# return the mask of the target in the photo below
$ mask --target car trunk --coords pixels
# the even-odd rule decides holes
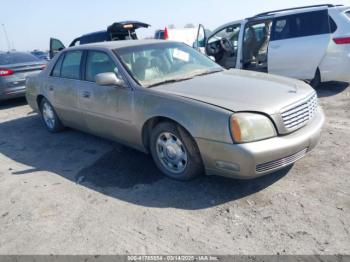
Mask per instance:
[[[40,61],[41,62],[31,62],[14,64],[6,65],[2,65],[1,68],[4,68],[8,70],[12,70],[14,72],[13,73],[7,76],[2,76],[3,87],[5,88],[5,93],[11,93],[16,92],[17,88],[22,88],[25,84],[26,77],[38,73],[44,69],[46,64]]]

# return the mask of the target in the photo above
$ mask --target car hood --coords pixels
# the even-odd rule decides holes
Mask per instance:
[[[153,88],[159,91],[192,99],[220,107],[234,112],[241,111],[250,111],[261,112],[272,115],[280,112],[283,108],[307,97],[315,92],[309,85],[301,81],[273,75],[249,71],[239,70],[227,70],[217,73],[195,77],[189,80],[162,85]]]

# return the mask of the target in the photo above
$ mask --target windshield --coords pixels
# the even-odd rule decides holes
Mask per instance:
[[[223,70],[220,66],[206,56],[198,52],[192,48],[182,43],[160,42],[161,43],[121,48],[114,51],[119,57],[134,79],[141,85],[145,87],[149,87],[155,85],[165,82],[178,81],[194,77],[194,76]]]
[[[36,57],[31,54],[26,53],[22,53],[16,52],[18,53],[0,53],[0,65],[4,65],[21,63],[34,62],[39,62],[40,60]]]

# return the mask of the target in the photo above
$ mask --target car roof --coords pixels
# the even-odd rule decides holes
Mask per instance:
[[[301,13],[316,11],[336,8],[343,7],[343,5],[322,4],[321,4],[319,5],[303,6],[299,7],[289,8],[285,9],[268,11],[263,13],[258,14],[252,17],[248,18],[250,20],[265,18],[270,18],[278,16],[294,14]]]
[[[148,39],[146,40],[130,40],[114,41],[110,41],[94,43],[87,44],[76,46],[70,47],[64,50],[84,49],[102,48],[109,49],[116,49],[126,47],[140,46],[150,44],[156,44],[169,43],[173,42],[174,43],[179,43],[174,41],[158,40]]]

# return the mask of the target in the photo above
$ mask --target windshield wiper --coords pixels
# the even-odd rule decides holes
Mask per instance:
[[[147,86],[149,88],[165,84],[173,83],[183,81],[192,79],[194,77],[186,77],[188,78],[183,78],[173,79],[167,80],[160,82]]]
[[[195,75],[195,77],[200,76],[211,74],[219,72],[221,72],[224,70],[222,69],[219,69],[215,70],[209,70]]]

